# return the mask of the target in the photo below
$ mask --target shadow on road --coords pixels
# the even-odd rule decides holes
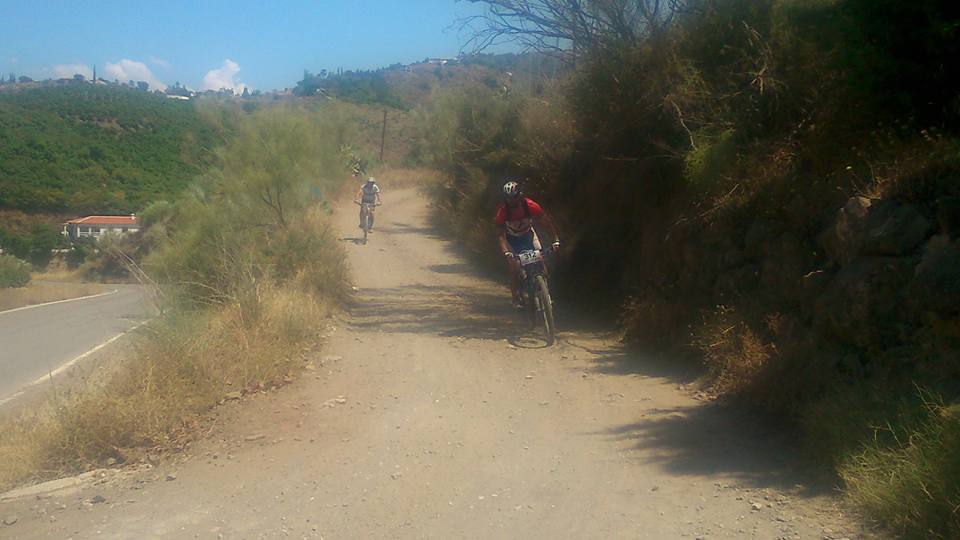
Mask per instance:
[[[591,368],[593,372],[606,375],[636,375],[649,377],[664,378],[679,384],[690,384],[703,374],[703,367],[691,361],[674,356],[644,352],[625,345],[621,346],[604,348],[596,348],[583,345],[573,339],[566,342],[571,346],[578,348],[595,356]]]
[[[464,263],[458,263],[454,264],[446,264],[430,265],[425,268],[432,272],[444,274],[478,275],[471,265]]]
[[[343,242],[350,242],[356,245],[363,245],[365,240],[361,237],[343,237],[338,239],[338,241]]]
[[[415,235],[421,236],[427,238],[449,241],[448,237],[442,236],[436,228],[431,226],[425,227],[418,227],[394,221],[378,226],[377,230],[383,233],[390,234]]]
[[[789,433],[767,424],[756,416],[729,404],[711,403],[694,403],[667,409],[646,409],[637,421],[592,434],[633,441],[633,447],[638,453],[636,459],[657,464],[670,473],[683,476],[712,475],[729,475],[747,487],[793,490],[800,496],[815,496],[831,493],[835,488],[835,480],[801,460],[789,439]],[[703,373],[703,369],[694,363],[668,355],[646,354],[628,347],[591,348],[571,339],[566,344],[594,355],[591,370],[597,374],[654,377],[683,385],[694,383]]]
[[[635,459],[657,464],[671,474],[684,476],[715,475],[730,475],[747,487],[798,490],[798,495],[809,496],[828,494],[835,488],[831,481],[814,472],[798,460],[785,435],[776,433],[752,416],[735,408],[714,404],[697,405],[649,410],[636,422],[619,426],[596,434],[634,441],[633,448],[639,452]]]
[[[633,441],[633,448],[638,452],[637,459],[656,464],[674,475],[729,475],[747,487],[795,490],[802,485],[797,494],[803,496],[814,496],[830,493],[835,487],[834,481],[802,461],[790,443],[788,433],[766,424],[754,414],[750,414],[730,404],[712,403],[693,403],[666,409],[645,409],[637,421],[592,434]],[[703,373],[702,367],[685,360],[678,360],[667,355],[646,354],[628,347],[590,348],[572,340],[567,343],[593,355],[591,371],[600,374],[651,377],[682,385],[694,383]]]
[[[521,315],[512,310],[502,293],[467,286],[441,286],[409,285],[392,288],[365,289],[355,299],[350,308],[352,326],[359,329],[369,329],[388,332],[435,334],[440,336],[492,340],[516,340],[521,343],[526,327]]]

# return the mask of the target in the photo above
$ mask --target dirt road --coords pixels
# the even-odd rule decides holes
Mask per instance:
[[[29,497],[0,504],[0,517],[14,523],[0,528],[3,538],[622,538],[858,538],[867,535],[838,509],[833,498],[804,487],[778,444],[737,414],[695,401],[677,386],[689,379],[673,367],[622,350],[612,338],[568,332],[555,347],[544,349],[536,341],[513,338],[521,326],[503,288],[474,274],[449,243],[437,237],[426,224],[426,204],[414,190],[387,193],[369,245],[356,245],[349,239],[357,235],[355,207],[347,207],[335,217],[350,256],[358,291],[354,307],[328,327],[328,345],[300,381],[279,391],[223,406],[212,433],[178,458],[150,469],[95,475],[79,487],[39,499]]]

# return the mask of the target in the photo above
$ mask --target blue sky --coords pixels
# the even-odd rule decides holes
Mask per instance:
[[[98,77],[149,81],[153,87],[178,81],[197,90],[216,85],[267,90],[294,86],[305,68],[317,73],[322,69],[367,69],[421,60],[428,56],[455,56],[466,37],[451,27],[457,18],[480,12],[480,5],[464,1],[443,0],[267,1],[240,0],[192,1],[0,0],[0,73],[24,75],[39,79],[85,73],[96,64]]]

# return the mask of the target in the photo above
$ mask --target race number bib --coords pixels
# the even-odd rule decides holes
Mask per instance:
[[[542,254],[538,251],[532,250],[522,251],[518,254],[518,256],[521,266],[525,266],[539,262],[543,260]]]

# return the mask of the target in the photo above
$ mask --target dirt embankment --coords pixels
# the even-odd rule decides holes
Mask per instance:
[[[341,238],[346,243],[358,291],[348,312],[327,324],[327,348],[293,387],[221,406],[211,435],[171,462],[139,465],[40,500],[31,497],[0,503],[0,515],[8,517],[0,535],[12,538],[262,537],[457,537],[832,538],[869,536],[829,495],[804,483],[781,444],[739,414],[695,401],[681,388],[692,376],[667,363],[626,351],[606,335],[568,331],[552,349],[524,335],[519,316],[509,308],[506,290],[480,276],[426,224],[427,205],[415,190],[387,191],[369,244],[358,245],[355,209],[349,204],[336,215]]]

